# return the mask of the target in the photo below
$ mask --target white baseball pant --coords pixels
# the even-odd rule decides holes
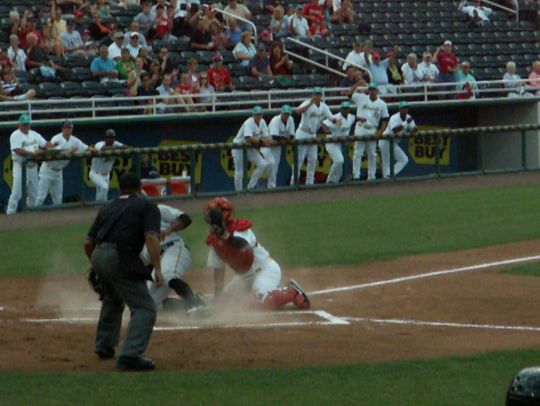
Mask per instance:
[[[357,141],[354,143],[353,164],[353,179],[359,179],[360,177],[362,158],[364,154],[364,151],[367,151],[368,165],[368,175],[367,180],[374,180],[376,177],[376,172],[377,154],[376,150],[377,146],[377,141]],[[368,134],[354,134],[356,135],[375,136],[375,133],[367,135]]]
[[[95,184],[96,188],[96,201],[108,201],[108,196],[109,184],[110,174],[105,175],[90,171],[89,174],[89,179]]]
[[[36,203],[39,206],[43,204],[50,190],[52,200],[54,205],[59,205],[62,203],[63,189],[63,180],[62,171],[55,172],[43,166],[39,170],[39,176],[38,195]]]
[[[318,153],[317,145],[298,145],[298,157],[296,169],[297,171],[297,176],[300,177],[300,171],[307,156],[306,185],[310,185],[314,184],[314,178],[317,165],[317,161]],[[291,184],[295,183],[294,182],[294,173],[291,179]]]
[[[264,147],[259,150],[268,164],[267,172],[268,174],[268,179],[267,188],[276,188],[276,183],[277,173],[281,157],[281,147]]]
[[[247,155],[248,161],[255,165],[255,169],[248,184],[248,189],[253,189],[257,184],[260,178],[269,165],[260,152],[255,149],[247,149]],[[243,153],[242,149],[233,149],[231,153],[232,154],[235,170],[234,178],[235,190],[238,191],[243,191],[244,162],[243,159]]]
[[[342,177],[344,160],[341,145],[340,143],[326,143],[325,148],[332,160],[332,165],[329,173],[327,177],[326,183],[339,183]]]
[[[379,142],[379,149],[381,154],[382,168],[384,178],[390,178],[390,147],[391,141],[382,139]],[[395,162],[394,167],[394,176],[400,173],[407,164],[409,160],[405,152],[399,147],[398,142],[394,141],[393,143],[394,159]]]
[[[160,304],[169,296],[171,289],[169,286],[169,282],[173,279],[182,277],[190,268],[192,264],[192,260],[191,253],[187,247],[180,241],[176,241],[174,244],[166,249],[161,256],[161,262],[162,274],[164,279],[164,283],[161,287],[157,287],[155,282],[149,281],[147,285],[150,294],[156,304]],[[149,254],[146,245],[141,254],[141,258],[146,265],[151,263]],[[155,277],[153,273],[153,278],[155,281]]]
[[[277,289],[279,289],[281,280],[281,269],[278,263],[270,258],[269,258],[263,267],[245,274],[235,276],[225,288],[223,293],[229,296],[237,298],[242,298],[250,292],[254,295],[259,302],[262,302],[267,297],[269,293]]]
[[[9,215],[16,213],[18,206],[18,204],[22,196],[22,165],[19,163],[13,162],[13,184],[6,212]],[[32,207],[36,205],[38,184],[38,171],[37,164],[30,167],[26,166],[26,190],[27,196],[26,203],[28,207]]]

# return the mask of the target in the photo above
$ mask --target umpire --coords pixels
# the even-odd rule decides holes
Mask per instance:
[[[141,181],[134,173],[122,174],[119,180],[120,196],[101,209],[90,229],[84,245],[85,252],[91,262],[93,270],[101,280],[102,288],[102,303],[96,338],[96,354],[103,359],[114,358],[114,347],[118,344],[124,307],[124,303],[128,305],[131,315],[125,340],[116,364],[117,369],[124,371],[134,371],[151,370],[155,368],[155,364],[151,359],[141,356],[148,346],[156,318],[156,308],[146,286],[148,275],[138,255],[146,242],[151,260],[154,266],[157,287],[163,283],[160,261],[160,212],[155,203],[140,197]]]

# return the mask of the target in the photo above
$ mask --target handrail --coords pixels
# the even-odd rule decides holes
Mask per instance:
[[[344,63],[346,63],[359,69],[366,73],[371,81],[372,78],[371,73],[368,69],[359,65],[349,62],[342,58],[325,50],[321,49],[299,40],[291,37],[287,37],[285,41],[288,41],[320,53],[326,56],[326,61],[328,65],[328,57],[330,57]],[[316,66],[323,67],[325,66],[305,58],[301,58],[304,60]],[[336,72],[336,71],[326,65],[326,69],[331,71]],[[286,52],[294,56],[294,54],[286,50]],[[345,76],[341,71],[339,76]]]
[[[503,10],[511,13],[516,15],[516,22],[519,22],[519,7],[518,0],[513,0],[513,1],[515,5],[515,9],[512,9],[490,0],[483,0],[483,3],[485,3],[495,7],[501,10]]]
[[[257,28],[253,22],[237,15],[226,11],[223,9],[218,8],[213,5],[211,9],[212,11],[217,12],[229,17],[235,18],[235,19],[243,22],[246,23],[252,27],[254,34],[254,40],[255,44],[257,44],[258,38]]]

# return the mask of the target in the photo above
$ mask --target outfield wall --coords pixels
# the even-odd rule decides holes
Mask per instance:
[[[133,146],[163,146],[231,141],[247,114],[227,113],[203,118],[193,116],[163,117],[143,117],[138,121],[126,120],[114,123],[118,140]],[[411,112],[421,130],[441,129],[501,124],[528,123],[538,123],[539,109],[537,102],[505,99],[501,101],[465,101],[458,104],[435,102],[413,106]],[[440,171],[444,174],[477,171],[481,162],[480,151],[487,169],[519,168],[520,164],[521,137],[517,134],[504,135],[494,134],[484,134],[481,146],[478,137],[469,135],[442,137],[440,143]],[[230,152],[209,150],[196,155],[195,167],[191,168],[192,157],[190,153],[165,153],[153,156],[153,164],[164,178],[195,172],[198,192],[233,191],[233,167]],[[414,177],[435,174],[435,141],[433,137],[416,137],[407,142],[402,140],[401,145],[412,159],[400,176]],[[77,198],[84,194],[85,200],[93,200],[95,193],[93,186],[88,179],[89,159],[81,167],[81,162],[74,160],[64,172],[64,197]],[[9,196],[11,181],[11,160],[9,156],[9,135],[15,128],[0,124],[0,161],[3,166],[3,176],[0,182],[0,200],[5,205]],[[74,134],[90,145],[99,141],[108,125],[100,122],[81,121],[76,123]],[[290,176],[293,152],[290,147],[284,153],[278,174],[278,185],[284,185]],[[529,147],[527,154],[529,167],[538,167],[539,159],[538,133],[527,135]],[[332,164],[323,147],[319,145],[319,162],[317,170],[317,181],[323,182]],[[48,139],[59,132],[62,117],[58,117],[57,124],[34,124],[32,128]],[[132,166],[130,158],[117,157],[111,184],[114,190],[118,173]],[[348,152],[345,167],[345,176],[351,172],[352,144]],[[277,110],[265,115],[267,122]],[[395,112],[396,106],[391,104],[391,115]],[[85,181],[82,187],[80,180],[84,174]]]

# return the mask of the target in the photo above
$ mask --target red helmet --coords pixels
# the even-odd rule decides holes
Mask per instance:
[[[216,197],[207,204],[204,210],[205,217],[211,209],[220,208],[223,214],[223,218],[226,223],[230,222],[232,220],[233,206],[227,198],[223,197]]]

